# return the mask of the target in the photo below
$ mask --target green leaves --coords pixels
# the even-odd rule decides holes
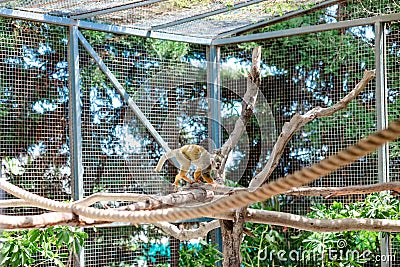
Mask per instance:
[[[68,259],[70,253],[61,253],[66,250],[72,253],[77,253],[80,246],[83,246],[84,241],[87,237],[87,233],[81,231],[77,228],[69,227],[51,227],[46,229],[36,229],[19,231],[3,232],[0,241],[0,266],[35,266],[45,262],[51,262],[60,267],[64,266],[63,260]],[[42,260],[37,260],[39,255]]]
[[[222,259],[222,255],[220,251],[216,247],[216,245],[209,244],[205,241],[200,241],[200,244],[182,244],[180,251],[180,255],[179,266],[192,267],[207,267],[216,266],[216,263]]]

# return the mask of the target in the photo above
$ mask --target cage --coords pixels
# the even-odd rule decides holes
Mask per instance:
[[[303,1],[181,1],[177,0],[119,1],[72,1],[33,0],[29,1],[0,1],[0,60],[1,68],[0,105],[0,153],[2,161],[2,173],[13,183],[31,192],[59,201],[77,200],[98,192],[167,195],[175,190],[171,184],[177,168],[168,162],[160,174],[153,171],[157,161],[167,148],[178,148],[185,144],[200,144],[210,150],[221,146],[228,138],[240,113],[253,46],[261,45],[263,50],[261,87],[254,113],[238,145],[233,149],[226,166],[226,178],[229,185],[248,187],[250,181],[270,159],[271,152],[284,124],[296,113],[303,114],[315,107],[329,107],[349,93],[361,78],[364,70],[376,69],[376,78],[347,108],[329,117],[314,120],[297,132],[288,144],[269,180],[274,180],[319,161],[375,131],[385,128],[389,122],[399,118],[399,33],[400,7],[395,0]],[[109,224],[96,229],[86,228],[89,237],[76,266],[179,266],[179,253],[187,244],[165,234],[152,225]],[[333,187],[374,184],[378,182],[397,181],[399,176],[399,141],[394,142],[311,185],[315,187]],[[260,204],[285,212],[306,216],[317,204],[354,203],[365,199],[364,194],[327,199],[319,197],[281,195]],[[394,234],[389,237],[376,236],[375,255],[389,260],[361,261],[362,266],[375,266],[382,263],[398,266],[399,235]],[[44,211],[37,208],[14,207],[2,209],[2,214],[35,215]],[[280,229],[284,232],[283,246],[290,250],[293,236],[301,235],[304,231]],[[127,203],[119,201],[104,201],[94,205],[101,208],[118,208]],[[312,260],[297,259],[284,264],[288,266],[315,266]],[[207,236],[206,240],[221,243],[217,230]],[[195,228],[200,220],[177,222]],[[14,198],[4,193],[4,199]]]

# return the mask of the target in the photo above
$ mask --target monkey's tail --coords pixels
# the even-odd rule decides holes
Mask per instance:
[[[168,158],[168,153],[167,153],[163,155],[159,160],[157,164],[157,165],[154,170],[157,172],[160,172],[165,162]]]

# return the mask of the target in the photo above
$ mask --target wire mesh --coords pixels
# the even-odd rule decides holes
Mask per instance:
[[[68,135],[67,37],[65,28],[30,22],[3,18],[0,22],[0,62],[2,66],[0,94],[0,150],[2,161],[2,172],[13,182],[37,194],[57,200],[67,200],[71,198]],[[284,124],[296,113],[304,114],[316,106],[327,107],[338,101],[353,88],[361,78],[364,70],[375,68],[375,34],[372,24],[357,27],[270,40],[263,42],[262,86],[255,112],[240,143],[234,149],[227,163],[227,179],[229,184],[247,186],[250,180],[265,164],[271,156],[271,150]],[[188,143],[196,143],[209,147],[207,89],[205,48],[193,45],[89,31],[83,31],[84,35],[129,94],[149,121],[172,149]],[[152,170],[164,151],[126,102],[89,54],[80,46],[79,63],[81,72],[82,140],[85,196],[98,192],[130,192],[152,194],[165,194],[173,190],[171,183],[178,169],[168,162],[160,175]],[[270,179],[275,179],[318,161],[376,130],[375,84],[371,81],[366,89],[344,110],[331,117],[318,119],[305,126],[292,138]],[[86,266],[110,266],[166,263],[177,267],[180,245],[178,241],[164,235],[150,225],[137,227],[129,226],[86,229],[89,236],[85,250]],[[222,85],[221,114],[222,137],[226,140],[241,110],[241,101],[246,85],[246,77],[251,61],[251,48],[256,44],[222,47],[221,76]],[[350,19],[395,12],[396,2],[389,2],[388,6],[372,1],[354,2],[346,6],[336,6],[278,25],[284,29],[308,24],[331,23],[325,16]],[[312,186],[341,186],[378,183],[377,153],[375,153],[313,184]],[[387,29],[387,69],[389,121],[399,117],[398,61],[398,22],[392,22]],[[282,211],[303,214],[310,212],[310,207],[319,203],[331,204],[333,200],[304,197],[280,196],[260,205],[269,205]],[[398,181],[399,173],[398,141],[390,144],[390,180]],[[36,214],[42,211],[35,209],[13,208],[5,210],[6,214]],[[278,228],[286,233],[284,241],[289,251],[291,237],[305,232]],[[125,203],[113,201],[95,204],[102,208],[118,207]],[[334,198],[346,203],[364,200],[364,196]],[[398,236],[393,236],[391,255],[397,255],[399,248]],[[59,5],[51,1],[35,2],[38,5]],[[143,18],[152,14],[149,10],[143,9]],[[300,262],[296,266],[310,266],[311,262]],[[224,20],[237,11],[225,13]],[[168,19],[145,26],[168,22]],[[393,266],[399,265],[395,258]],[[189,12],[184,18],[194,14]]]
[[[207,115],[207,85],[205,73],[205,63],[195,58],[200,54],[204,54],[204,48],[195,49],[189,52],[187,44],[159,41],[147,41],[143,39],[124,36],[111,36],[103,35],[104,39],[96,42],[97,33],[86,31],[84,34],[92,45],[95,52],[102,57],[103,61],[127,91],[137,106],[172,150],[188,143],[200,144],[207,148],[208,144]],[[86,51],[81,47],[80,61],[82,88],[82,146],[84,173],[84,196],[97,192],[128,192],[164,195],[174,191],[172,183],[177,171],[176,167],[168,163],[161,174],[154,172],[157,161],[165,151],[149,132],[144,124],[127,104],[127,100],[122,97]],[[138,263],[138,261],[150,263],[150,256],[142,251],[136,255],[123,253],[112,241],[102,244],[100,250],[111,255],[108,259],[98,259],[87,257],[86,266],[107,266],[112,263]],[[120,239],[117,228],[105,228],[95,235],[109,240]],[[175,267],[178,259],[177,252],[165,247],[169,254],[163,257]],[[117,207],[126,203],[118,202],[99,203],[104,207]],[[92,246],[99,247],[95,241],[89,241],[89,251],[95,250]],[[176,48],[185,50],[185,54],[176,54]],[[153,238],[168,239],[157,233]],[[131,242],[141,242],[135,236]],[[94,235],[89,230],[90,238]]]
[[[105,228],[100,228],[96,230],[88,229],[89,238],[86,243],[85,248],[85,261],[87,266],[155,266],[164,264],[178,260],[177,253],[179,250],[179,242],[174,241],[170,238],[162,235],[158,229],[151,225],[142,225],[138,227],[128,226]]]
[[[220,1],[200,2],[193,2],[188,5],[186,3],[177,1],[167,1],[142,7],[96,16],[95,20],[110,23],[115,23],[136,28],[152,30],[154,26],[162,32],[207,38],[208,37],[213,37],[223,32],[239,28],[260,21],[267,20],[277,15],[277,13],[287,13],[294,10],[305,8],[321,1],[297,1],[296,4],[290,4],[271,2],[264,2],[243,7],[236,9],[237,6],[247,1],[238,1],[226,2]],[[210,16],[206,13],[214,12],[223,9],[223,12]],[[204,18],[195,18],[200,15],[208,15]],[[173,23],[176,25],[168,25],[168,23]],[[279,7],[274,9],[278,3]]]
[[[398,44],[400,40],[399,30],[398,32],[399,22],[395,22],[391,23],[387,30],[387,36],[386,45],[387,49],[386,53],[387,71],[387,85],[388,89],[387,93],[388,101],[388,120],[391,121],[400,118],[400,100],[399,71],[400,61],[399,59],[400,49]],[[390,171],[390,180],[399,181],[400,173],[400,145],[399,141],[395,141],[389,145],[390,152],[390,161],[389,165]]]
[[[296,113],[304,114],[316,107],[330,107],[351,91],[362,77],[364,70],[375,69],[374,32],[372,25],[365,26],[291,37],[273,39],[266,42],[257,42],[263,47],[262,81],[261,92],[268,107],[267,114],[273,114],[266,118],[276,127],[276,135],[261,134],[268,128],[260,128],[261,135],[274,139],[269,142],[275,142],[282,128]],[[319,161],[331,154],[335,153],[376,130],[375,97],[375,82],[370,82],[364,91],[350,103],[347,109],[340,111],[329,117],[316,119],[306,125],[294,135],[283,152],[279,164],[269,180],[281,177]],[[377,153],[356,162],[310,185],[320,187],[372,184],[378,182],[377,161]],[[356,196],[328,200],[318,197],[279,196],[268,201],[263,205],[277,210],[304,215],[311,212],[311,207],[321,203],[329,205],[334,201],[349,203],[362,200],[363,196]],[[252,45],[223,47],[221,61],[236,70],[226,74],[226,78],[241,75],[240,67],[249,63],[251,58],[248,52]],[[254,166],[260,163],[260,158],[267,160],[270,156],[271,150],[266,150],[260,155],[253,150],[250,161],[245,163],[252,176],[259,171]],[[281,229],[287,235],[286,251],[292,251],[295,241],[291,237],[299,236],[305,232]],[[230,90],[237,85],[243,87],[243,83],[232,83],[223,78],[222,85]],[[316,263],[311,260],[301,260],[291,263],[300,266],[309,266]],[[255,148],[258,142],[257,136],[247,141]],[[257,126],[249,125],[247,132],[257,131]],[[246,176],[233,178],[235,180],[249,180]],[[284,240],[281,248],[285,247]],[[240,163],[240,157],[236,163]]]
[[[116,0],[118,1],[110,0],[89,0],[81,1],[75,0],[71,1],[47,0],[30,0],[26,1],[5,1],[0,5],[3,7],[33,11],[33,12],[48,13],[58,15],[66,15],[77,14],[100,10],[104,9],[111,8],[129,3],[135,2],[139,2],[139,0],[136,1],[132,0]]]
[[[90,194],[97,191],[120,192],[164,193],[171,189],[171,178],[163,177],[153,171],[158,159],[164,151],[156,142],[153,136],[147,131],[146,126],[126,104],[126,99],[122,99],[115,90],[113,86],[101,72],[96,64],[90,61],[89,56],[85,53],[80,57],[89,64],[82,67],[92,75],[84,77],[83,114],[83,149],[85,173],[85,194]],[[196,67],[183,59],[173,60],[163,59],[138,46],[127,46],[117,40],[112,40],[99,45],[94,44],[94,49],[103,56],[105,63],[127,89],[135,103],[172,150],[188,143],[201,143],[206,141],[208,135],[206,126],[207,122],[206,116],[207,112],[205,69]],[[176,167],[169,166],[170,173],[176,172]],[[162,50],[165,45],[160,42],[157,46]],[[166,42],[165,46],[173,44]],[[200,131],[195,136],[194,131]]]
[[[0,151],[2,162],[2,172],[11,182],[39,195],[58,200],[70,200],[70,174],[68,140],[68,99],[66,33],[63,27],[52,26],[24,21],[1,19],[0,24],[1,30],[0,47],[1,59],[0,120]],[[9,210],[10,213],[31,214],[36,212],[18,208]]]
[[[230,5],[221,1],[212,1],[206,2],[196,1],[192,2],[176,1],[163,1],[161,2],[139,7],[127,10],[115,12],[98,16],[95,19],[99,21],[116,23],[136,28],[145,29],[149,29],[153,26],[161,25],[185,19],[189,19],[195,16],[225,8]],[[246,1],[232,1],[231,5],[239,4]]]
[[[386,25],[387,28],[386,33],[387,34],[386,41],[386,58],[385,56],[387,67],[386,66],[387,76],[387,92],[388,114],[388,121],[397,120],[400,118],[400,87],[399,83],[400,63],[399,57],[400,53],[399,41],[400,43],[399,22],[397,21]],[[389,180],[399,182],[400,180],[400,141],[395,141],[389,144]],[[395,233],[392,239],[390,254],[393,258],[393,266],[400,266],[400,263],[398,255],[400,252],[400,235]]]
[[[288,122],[295,113],[304,114],[317,106],[324,107],[331,106],[351,91],[362,77],[364,69],[374,69],[374,59],[373,40],[363,40],[357,36],[357,29],[347,29],[343,35],[340,31],[312,34],[306,36],[275,39],[266,43],[260,43],[264,50],[264,74],[262,92],[271,110],[274,122],[279,134],[284,123]],[[308,166],[326,157],[326,155],[334,153],[375,130],[375,122],[376,118],[373,106],[374,84],[370,83],[366,89],[347,109],[336,114],[331,119],[324,118],[318,119],[305,126],[293,139],[288,146],[281,160],[282,164],[275,172],[274,177],[283,176],[296,170],[303,166]],[[321,186],[333,186],[371,183],[376,181],[376,154],[369,159],[365,159],[327,178],[316,183]],[[248,61],[239,48],[226,50],[223,54],[224,59],[234,57]],[[306,47],[303,51],[299,42],[312,42],[312,49]],[[360,181],[358,175],[360,171],[368,178]],[[350,46],[347,42],[353,42],[354,46]],[[353,56],[351,57],[340,56],[344,54]]]

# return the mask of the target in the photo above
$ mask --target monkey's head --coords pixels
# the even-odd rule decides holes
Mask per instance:
[[[217,154],[213,154],[210,158],[210,162],[212,169],[214,169],[218,170],[220,168],[222,160],[222,157],[221,156]]]

